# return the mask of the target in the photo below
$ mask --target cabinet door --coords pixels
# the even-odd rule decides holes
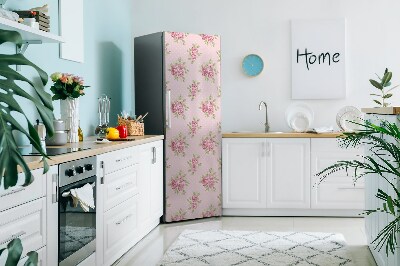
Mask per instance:
[[[151,215],[154,220],[160,218],[163,214],[163,141],[159,141],[152,143],[151,148],[152,152],[151,171]]]
[[[222,176],[223,198],[223,208],[266,208],[266,167],[267,163],[266,158],[266,140],[261,138],[248,139],[242,138],[226,138],[222,140],[223,146],[223,150],[222,163],[223,167]]]
[[[331,165],[341,160],[358,160],[362,159],[358,155],[364,154],[363,153],[362,149],[349,148],[345,149],[338,147],[338,139],[312,139],[311,146],[312,192],[311,197],[312,201],[311,206],[314,209],[348,209],[361,210],[365,208],[364,195],[364,180],[358,180],[354,187],[353,181],[353,177],[351,173],[347,174],[345,170],[336,172],[327,177],[322,183],[317,186],[316,184],[319,179],[316,174]]]
[[[268,139],[267,152],[268,161],[267,168],[267,208],[305,209],[310,208],[310,139]]]

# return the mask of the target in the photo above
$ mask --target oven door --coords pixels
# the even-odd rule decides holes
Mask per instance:
[[[70,266],[77,265],[95,252],[96,226],[96,210],[91,208],[88,213],[84,211],[79,204],[75,207],[71,196],[63,196],[63,192],[67,194],[72,189],[79,188],[88,183],[91,184],[95,184],[97,178],[94,176],[60,188],[59,191],[59,254],[59,265],[63,266],[66,265]],[[94,201],[96,207],[96,190],[94,186]]]

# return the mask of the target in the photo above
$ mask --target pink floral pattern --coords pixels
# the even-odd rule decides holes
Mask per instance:
[[[200,182],[206,190],[207,191],[211,191],[209,190],[215,191],[216,189],[216,185],[219,181],[217,177],[216,173],[211,167],[208,172],[204,175],[201,178]]]
[[[193,192],[192,196],[187,200],[189,204],[189,208],[188,209],[193,213],[198,207],[201,202],[200,195],[200,193],[198,192]]]
[[[216,117],[216,111],[220,110],[217,104],[217,100],[215,99],[210,95],[207,99],[201,102],[201,104],[200,108],[206,117],[212,117],[214,120]]]
[[[189,53],[188,59],[191,63],[192,65],[196,60],[201,54],[199,50],[200,46],[197,44],[192,44],[192,45],[188,50],[188,55]]]
[[[202,163],[200,161],[200,156],[198,155],[193,154],[193,156],[187,163],[189,166],[188,172],[192,174],[193,175],[197,172],[200,166],[202,166]]]
[[[178,99],[171,104],[171,110],[175,117],[177,118],[181,118],[185,119],[185,113],[188,109],[188,107],[186,103],[186,99],[185,99],[180,95]]]
[[[207,154],[211,154],[215,155],[216,153],[216,148],[218,147],[219,143],[217,140],[216,135],[212,132],[210,131],[209,133],[202,138],[200,145],[205,152]]]
[[[170,221],[172,222],[186,220],[186,216],[187,212],[182,209],[181,207],[175,214],[170,217]]]
[[[186,137],[181,133],[179,133],[177,137],[176,135],[176,138],[172,139],[170,144],[169,145],[175,156],[177,156],[184,157],[186,153],[185,152],[189,145],[188,144],[186,141]]]
[[[168,70],[174,78],[175,80],[180,81],[185,81],[185,77],[188,72],[188,70],[186,66],[186,62],[183,62],[181,58],[178,58],[178,60],[170,65]]]
[[[189,184],[188,180],[186,178],[186,174],[180,171],[176,176],[172,178],[168,184],[171,188],[176,194],[182,194],[182,195],[186,194],[186,190],[185,189]]]
[[[165,168],[167,206],[165,212],[165,218],[167,222],[177,221],[215,216],[220,216],[222,212],[221,201],[221,169],[220,165],[221,153],[221,144],[222,137],[220,128],[221,114],[220,107],[221,103],[220,70],[220,38],[215,35],[201,35],[172,32],[167,32],[164,36],[164,53],[165,83],[166,88],[171,94],[171,103],[169,111],[171,115],[171,128],[166,127],[165,140],[167,144],[165,155],[167,159]]]
[[[200,84],[201,83],[194,80],[193,81],[189,86],[188,89],[189,93],[188,95],[191,100],[192,102],[200,92],[201,91],[199,87]]]
[[[192,138],[195,137],[198,132],[202,127],[200,124],[200,119],[194,118],[188,123],[189,133],[189,134]]]
[[[174,42],[183,44],[184,46],[185,42],[185,39],[187,35],[186,33],[176,32],[171,32],[171,37],[173,38]]]
[[[211,58],[208,62],[204,63],[201,65],[200,72],[206,81],[210,81],[214,83],[215,83],[216,79],[216,77],[219,73],[216,66],[216,63],[213,62]]]
[[[212,217],[217,215],[217,208],[215,207],[211,204],[206,210],[204,210],[202,214],[203,214],[203,217]]]
[[[215,41],[217,37],[215,35],[201,34],[200,35],[202,39],[206,45],[210,45],[214,47],[215,45]]]

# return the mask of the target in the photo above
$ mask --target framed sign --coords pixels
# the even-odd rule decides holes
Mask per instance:
[[[331,19],[329,20],[292,20],[292,52],[292,99],[340,99],[346,97],[346,36],[346,24],[345,19]]]
[[[60,44],[60,58],[77,62],[82,63],[84,62],[84,43],[83,4],[83,0],[59,0],[59,11],[60,35],[64,38],[65,42]]]

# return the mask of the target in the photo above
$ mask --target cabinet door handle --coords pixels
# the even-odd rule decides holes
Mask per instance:
[[[152,164],[155,164],[157,161],[156,154],[157,152],[156,147],[152,147]]]
[[[104,180],[106,172],[105,171],[105,165],[104,161],[101,161],[100,164],[100,168],[104,169],[103,170],[103,175],[100,180],[100,183],[103,184],[104,184]]]
[[[0,195],[0,199],[2,197],[9,196],[9,195],[17,193],[25,190],[27,188],[23,187],[22,188],[16,189],[4,194]]]
[[[57,203],[58,201],[58,174],[53,174],[52,177],[52,203]]]
[[[8,243],[17,238],[19,238],[27,233],[24,231],[19,231],[21,232],[12,235],[8,238],[4,240],[1,243],[0,241],[0,245],[3,245]]]
[[[166,105],[167,111],[167,116],[166,120],[167,119],[166,123],[168,128],[171,129],[172,125],[171,120],[171,92],[169,89],[166,94],[167,94],[167,107]]]
[[[116,191],[123,189],[127,187],[128,187],[134,183],[131,182],[127,182],[129,183],[126,183],[120,186],[115,188]]]
[[[126,222],[132,215],[133,214],[129,214],[129,215],[117,222],[116,223],[117,226],[122,224]]]
[[[126,156],[128,157],[123,157],[116,160],[116,163],[122,162],[123,161],[128,160],[132,158],[132,156]]]

